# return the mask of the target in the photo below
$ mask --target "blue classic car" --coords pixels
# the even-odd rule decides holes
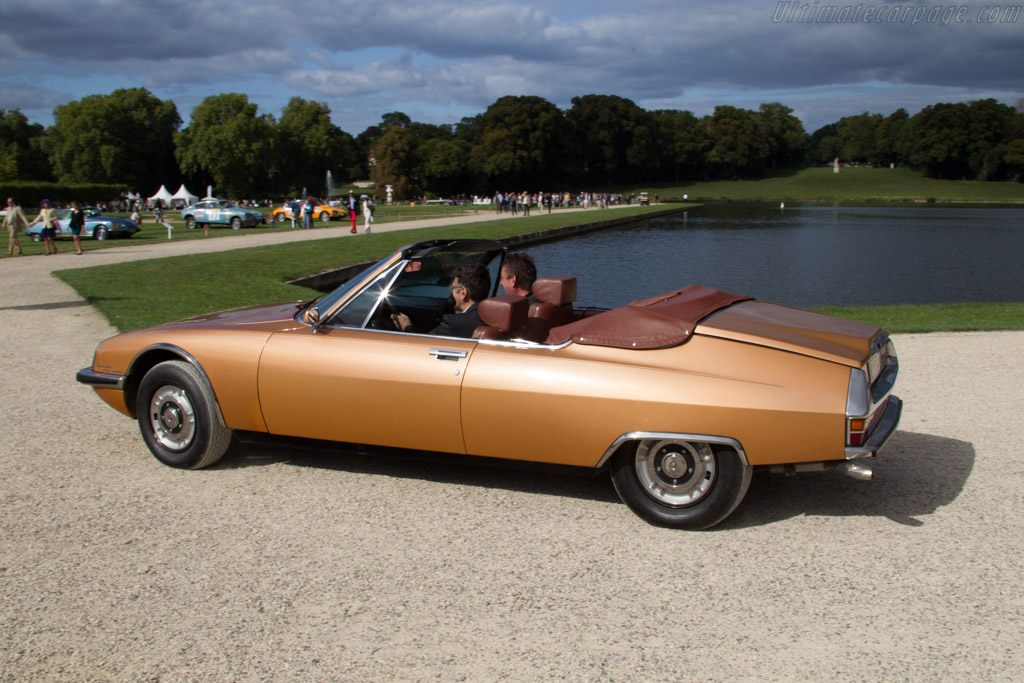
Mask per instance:
[[[256,227],[267,220],[261,212],[240,207],[226,199],[206,198],[182,209],[181,216],[188,228],[205,227],[215,225],[226,225],[236,230],[245,227]]]
[[[138,226],[134,221],[122,218],[103,215],[96,207],[82,207],[85,214],[84,226],[80,237],[104,240],[113,237],[129,237],[140,230]],[[55,236],[71,238],[71,232],[69,226],[71,209],[57,209],[58,229]],[[42,240],[42,232],[43,224],[39,222],[26,228],[24,233],[37,243]]]

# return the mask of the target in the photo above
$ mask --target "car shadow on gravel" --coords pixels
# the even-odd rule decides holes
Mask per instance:
[[[971,443],[931,435],[897,431],[881,454],[872,461],[875,476],[872,482],[857,481],[834,471],[787,476],[756,471],[746,497],[734,513],[711,531],[763,526],[799,516],[880,516],[906,526],[924,526],[924,518],[958,498],[974,466],[975,450]],[[517,462],[393,449],[375,449],[349,444],[245,435],[213,469],[230,469],[285,464],[300,467],[421,480],[621,504],[608,475],[583,468],[530,466]]]
[[[834,471],[787,476],[756,471],[744,502],[718,529],[756,527],[803,515],[830,516],[868,516],[885,517],[899,524],[923,527],[927,522],[924,518],[956,500],[966,483],[974,466],[975,452],[973,444],[953,439],[924,434],[897,431],[880,454],[870,461],[875,475],[871,482],[858,481]]]
[[[233,446],[228,454],[210,469],[229,469],[286,463],[293,466],[446,483],[616,503],[619,499],[606,472],[596,474],[589,468],[535,465],[513,461],[398,449],[388,449],[290,438],[286,439],[246,434]]]

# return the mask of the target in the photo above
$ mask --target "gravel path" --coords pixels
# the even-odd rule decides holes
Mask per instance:
[[[184,472],[162,466],[148,453],[134,425],[73,380],[99,340],[115,332],[74,291],[49,274],[52,269],[330,235],[322,230],[145,246],[0,260],[0,512],[0,681],[45,681],[682,680],[1024,680],[1024,625],[1021,418],[1024,413],[1024,333],[897,335],[902,370],[896,391],[906,402],[900,430],[876,464],[876,480],[865,484],[831,472],[793,477],[755,476],[746,500],[725,524],[710,532],[686,533],[647,526],[619,503],[607,478],[586,479],[253,445],[206,471]]]

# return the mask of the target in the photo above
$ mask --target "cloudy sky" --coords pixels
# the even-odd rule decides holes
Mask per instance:
[[[335,123],[354,136],[396,110],[424,123],[452,123],[481,112],[504,95],[537,95],[566,110],[575,95],[610,94],[629,98],[645,109],[683,109],[704,116],[721,103],[755,110],[761,102],[781,102],[792,108],[810,132],[841,117],[867,111],[886,115],[903,106],[912,114],[933,103],[993,98],[1014,106],[1024,95],[1024,18],[1021,5],[847,4],[832,2],[625,0],[284,0],[0,0],[0,109],[19,108],[32,121],[50,125],[55,106],[93,94],[108,94],[118,88],[144,87],[162,99],[174,101],[186,126],[193,107],[209,95],[239,91],[276,118],[293,95],[329,104]]]

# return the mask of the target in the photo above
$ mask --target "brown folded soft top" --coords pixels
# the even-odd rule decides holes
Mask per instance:
[[[715,312],[738,302],[752,299],[750,297],[695,285],[691,285],[675,291],[636,302],[551,329],[546,343],[556,345],[571,341],[581,344],[633,349],[650,349],[670,347],[681,344],[689,338],[698,322]]]

